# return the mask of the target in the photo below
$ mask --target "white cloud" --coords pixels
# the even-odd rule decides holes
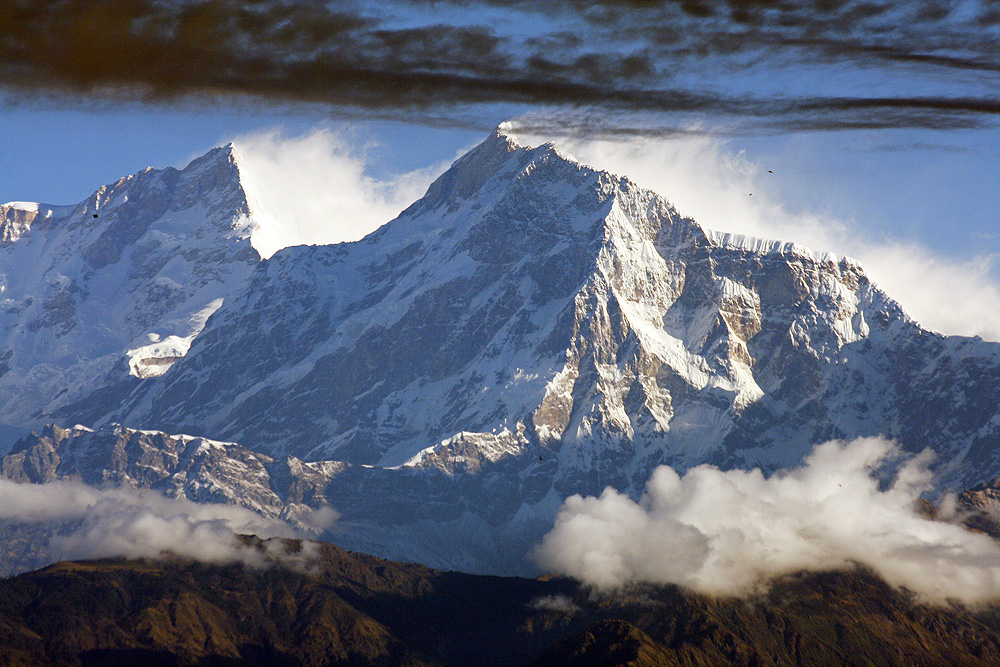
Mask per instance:
[[[428,185],[447,165],[435,165],[384,180],[375,179],[369,175],[364,148],[354,145],[339,134],[326,129],[318,129],[304,135],[288,137],[275,130],[239,136],[233,140],[242,177],[255,217],[262,225],[252,236],[253,244],[263,256],[268,257],[282,247],[304,244],[326,244],[359,239],[395,217],[407,206],[423,195]]]
[[[543,567],[573,576],[603,589],[638,581],[680,584],[709,594],[739,594],[753,590],[771,578],[796,571],[838,569],[860,564],[870,567],[890,584],[906,588],[931,601],[957,599],[971,604],[1000,597],[1000,545],[984,534],[973,533],[958,525],[927,519],[915,510],[915,503],[929,485],[928,455],[914,457],[901,466],[891,486],[882,490],[873,472],[896,452],[892,443],[880,438],[861,438],[846,444],[836,441],[817,446],[801,467],[765,477],[759,469],[723,471],[703,464],[680,476],[670,467],[657,468],[647,485],[646,493],[638,503],[608,487],[599,497],[570,496],[559,511],[554,528],[537,548],[536,557]]]
[[[775,178],[743,153],[733,153],[720,138],[695,134],[678,137],[607,141],[561,138],[555,142],[579,159],[598,168],[625,175],[638,184],[665,195],[683,212],[710,229],[759,237],[792,241],[819,251],[830,251],[860,260],[868,275],[925,327],[948,334],[975,335],[1000,342],[1000,287],[991,272],[993,257],[979,257],[964,261],[945,258],[928,248],[898,240],[872,238],[856,225],[826,215],[794,212],[768,195],[767,179]],[[525,135],[524,140],[534,145],[552,139]],[[823,187],[823,183],[801,183],[799,187]]]
[[[22,484],[0,479],[0,518],[17,522],[46,524],[50,528],[49,549],[53,559],[85,559],[118,556],[155,558],[167,552],[207,562],[224,562],[237,561],[258,565],[273,561],[275,547],[269,546],[263,551],[244,547],[236,538],[236,534],[252,534],[261,537],[295,537],[299,533],[285,522],[266,518],[244,508],[220,504],[200,504],[184,499],[173,499],[153,491],[124,488],[98,489],[78,482],[58,481],[42,484]]]
[[[543,596],[536,598],[530,603],[530,607],[534,609],[558,612],[559,613],[575,613],[580,611],[580,607],[573,602],[571,598],[565,595],[553,595]]]

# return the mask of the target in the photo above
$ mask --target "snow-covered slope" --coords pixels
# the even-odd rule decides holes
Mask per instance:
[[[103,187],[79,205],[60,207],[20,201],[0,207],[0,424],[31,427],[52,411],[90,395],[95,389],[109,384],[119,391],[106,390],[109,400],[139,379],[159,375],[186,353],[191,340],[234,287],[243,284],[260,258],[250,242],[256,228],[231,147],[215,149],[183,169],[147,170]]]
[[[559,503],[571,493],[598,494],[607,484],[637,496],[657,464],[683,469],[705,461],[727,467],[793,465],[818,441],[878,434],[896,438],[909,450],[936,449],[943,485],[969,486],[1000,474],[1000,345],[925,332],[869,280],[857,262],[797,246],[711,232],[677,213],[668,201],[622,178],[578,164],[548,145],[531,149],[498,132],[458,161],[398,218],[357,243],[284,249],[259,265],[241,295],[227,300],[193,341],[190,352],[161,377],[144,381],[122,405],[116,396],[95,395],[61,411],[63,423],[119,423],[232,441],[275,458],[342,461],[346,466],[324,492],[350,527],[336,537],[344,546],[444,566],[508,572],[548,526]]]

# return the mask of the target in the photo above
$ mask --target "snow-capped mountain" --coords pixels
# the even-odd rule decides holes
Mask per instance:
[[[159,375],[186,353],[191,340],[232,289],[245,281],[260,258],[251,241],[257,225],[246,199],[232,147],[215,149],[183,169],[146,170],[103,187],[78,205],[60,207],[18,201],[0,207],[0,423],[9,426],[35,426],[46,415],[109,384],[124,392],[140,379]],[[121,395],[109,390],[108,400]]]
[[[796,246],[710,232],[676,212],[668,201],[623,179],[576,163],[548,145],[531,149],[498,132],[453,165],[419,200],[393,221],[357,243],[283,249],[259,267],[240,296],[227,302],[171,372],[140,387],[122,410],[111,404],[70,415],[83,424],[109,413],[124,424],[231,440],[268,453],[390,467],[423,461],[448,469],[472,469],[504,457],[526,457],[526,470],[541,471],[566,490],[598,492],[605,484],[638,490],[655,464],[783,465],[795,462],[818,440],[880,433],[900,439],[910,449],[932,446],[948,463],[982,465],[1000,436],[997,397],[1000,384],[1000,346],[973,339],[941,336],[921,329],[850,260]],[[966,481],[982,481],[974,468]]]
[[[657,464],[683,469],[700,463],[772,469],[795,464],[818,441],[880,434],[894,438],[911,451],[934,448],[942,487],[965,488],[1000,474],[1000,345],[925,331],[872,283],[857,262],[794,245],[714,233],[678,213],[667,200],[620,177],[583,166],[548,145],[530,148],[499,131],[459,160],[399,217],[359,242],[283,249],[258,265],[242,293],[225,301],[191,343],[190,351],[163,374],[64,403],[56,416],[64,423],[111,424],[232,441],[273,460],[323,461],[322,499],[344,514],[335,542],[382,556],[475,571],[522,572],[530,546],[550,527],[557,507],[571,493],[596,494],[609,485],[637,497]]]

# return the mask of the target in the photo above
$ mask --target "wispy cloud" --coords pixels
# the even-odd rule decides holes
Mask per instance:
[[[817,446],[801,467],[765,477],[760,470],[723,470],[701,465],[680,476],[670,467],[658,467],[647,484],[645,496],[636,502],[608,487],[599,497],[571,496],[560,509],[554,527],[536,551],[541,566],[578,578],[599,588],[611,588],[638,581],[679,584],[710,594],[740,594],[756,590],[773,577],[805,570],[830,570],[865,565],[891,584],[911,590],[927,600],[941,602],[954,598],[972,604],[1000,597],[1000,545],[986,535],[922,516],[914,505],[929,486],[928,456],[920,456],[903,463],[889,488],[883,488],[875,473],[887,460],[897,454],[892,443],[880,438],[866,438],[847,443],[834,441]]]
[[[116,556],[156,558],[169,553],[208,562],[242,562],[253,565],[263,565],[281,557],[280,549],[273,546],[264,549],[250,548],[236,537],[240,534],[252,534],[261,537],[296,537],[299,533],[285,522],[265,518],[246,509],[229,505],[196,503],[183,499],[170,498],[153,491],[122,488],[98,489],[78,482],[60,481],[43,484],[22,484],[0,479],[0,519],[32,524],[44,524],[50,532],[48,547],[52,559],[86,559]]]
[[[502,102],[590,109],[580,127],[656,132],[664,127],[663,117],[699,115],[728,117],[745,126],[797,128],[926,126],[950,127],[980,124],[1000,114],[996,85],[1000,61],[995,50],[1000,14],[987,0],[940,4],[827,0],[794,0],[779,3],[573,0],[540,3],[506,0],[318,4],[268,0],[255,1],[68,0],[60,3],[21,0],[0,11],[0,85],[24,94],[69,93],[95,100],[194,101],[241,94],[276,102],[311,102],[373,114],[429,120],[464,117],[469,105]],[[634,114],[655,114],[657,121],[639,120]]]

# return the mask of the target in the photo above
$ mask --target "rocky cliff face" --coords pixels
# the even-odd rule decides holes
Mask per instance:
[[[107,385],[118,386],[117,397],[138,378],[159,375],[186,352],[191,339],[234,286],[244,281],[260,258],[249,241],[254,226],[231,147],[216,149],[183,169],[147,170],[102,188],[81,204],[63,207],[21,202],[0,206],[0,423],[10,426],[32,426],[53,412]]]

